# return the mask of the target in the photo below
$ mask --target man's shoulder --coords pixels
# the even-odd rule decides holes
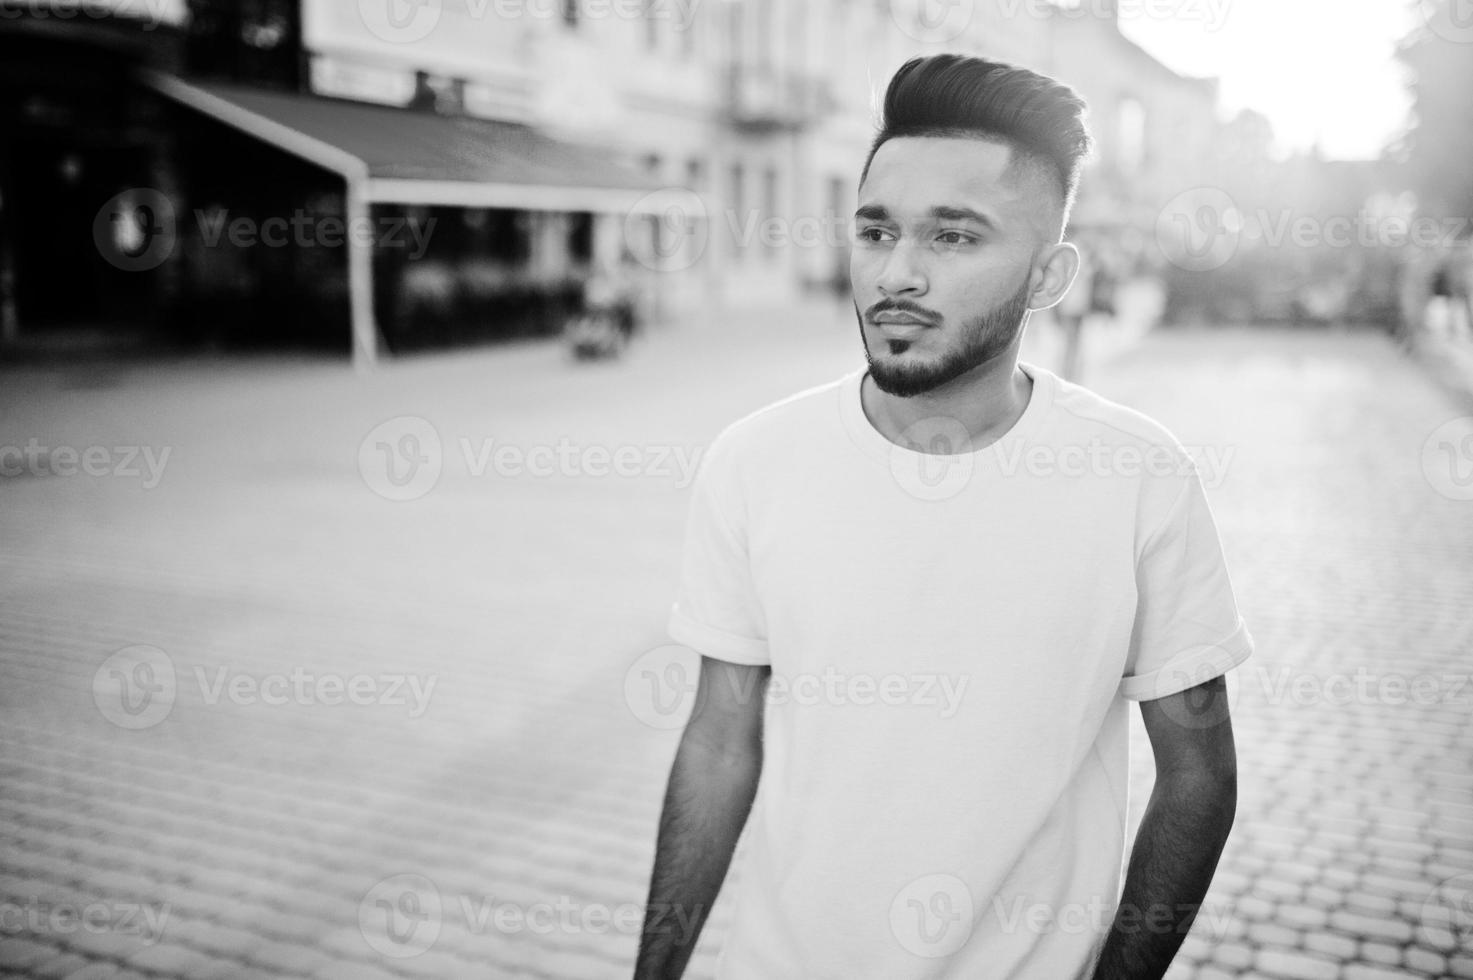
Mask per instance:
[[[731,422],[717,436],[711,448],[745,455],[792,446],[817,426],[837,422],[839,393],[852,376],[852,371],[834,379],[796,392],[773,401]]]
[[[1062,436],[1069,443],[1097,440],[1116,445],[1133,445],[1143,450],[1157,447],[1174,452],[1184,452],[1183,448],[1176,436],[1167,426],[1139,410],[1112,400],[1085,386],[1056,377],[1055,407],[1062,424]]]

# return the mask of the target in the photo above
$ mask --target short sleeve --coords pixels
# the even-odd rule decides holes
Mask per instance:
[[[1137,607],[1126,668],[1118,693],[1139,702],[1169,696],[1221,675],[1246,660],[1252,653],[1253,641],[1238,610],[1219,536],[1198,472],[1190,467],[1164,517],[1153,527],[1140,549],[1136,567]]]
[[[728,431],[717,438],[704,454],[692,489],[682,553],[680,583],[668,624],[668,633],[673,640],[711,658],[747,665],[770,664],[765,617],[757,596],[751,570],[745,506]]]

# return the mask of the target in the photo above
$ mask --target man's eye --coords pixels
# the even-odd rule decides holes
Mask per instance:
[[[859,230],[858,237],[861,241],[872,242],[879,242],[887,240],[889,233],[884,229],[876,227],[870,227]]]
[[[951,231],[941,233],[938,237],[938,241],[942,244],[950,246],[960,246],[974,243],[975,239],[971,236],[961,232]]]

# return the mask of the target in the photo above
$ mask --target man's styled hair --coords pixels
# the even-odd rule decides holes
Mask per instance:
[[[1004,143],[1014,148],[1011,173],[1029,165],[1046,167],[1060,191],[1065,222],[1075,200],[1082,165],[1094,144],[1083,120],[1088,106],[1069,86],[1030,70],[971,56],[943,54],[912,59],[897,70],[886,90],[880,127],[864,165],[860,182],[866,178],[875,154],[886,141],[902,137],[969,137]]]

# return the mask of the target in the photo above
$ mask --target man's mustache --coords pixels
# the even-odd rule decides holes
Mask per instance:
[[[935,325],[943,319],[939,313],[930,310],[913,302],[901,299],[886,299],[873,304],[865,313],[865,320],[872,322],[874,317],[881,313],[888,312],[903,312],[925,320],[930,324]]]

